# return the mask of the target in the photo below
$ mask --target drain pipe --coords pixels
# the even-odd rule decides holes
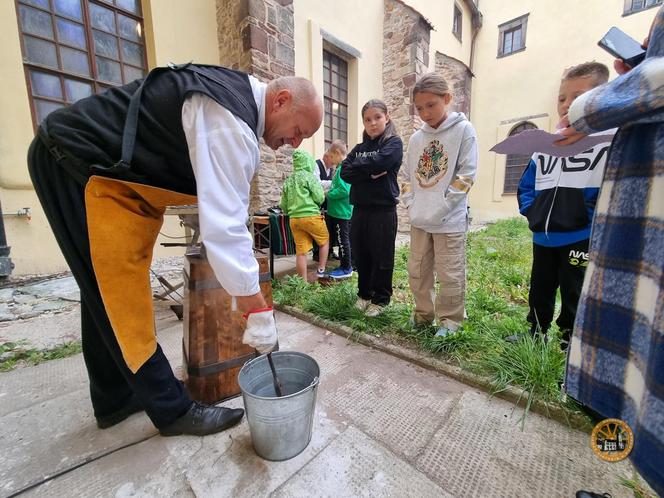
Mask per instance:
[[[470,54],[468,63],[468,67],[471,77],[474,77],[474,73],[473,69],[476,43],[476,38],[483,23],[482,15],[479,9],[479,0],[465,0],[465,2],[471,11],[472,16],[471,23],[472,30]],[[468,118],[470,118],[470,107],[468,110]]]
[[[9,276],[14,267],[14,265],[9,257],[11,247],[7,246],[5,230],[4,225],[4,216],[2,215],[1,204],[0,205],[0,279],[3,279]]]
[[[482,26],[483,22],[482,15],[479,9],[479,0],[468,0],[467,3],[471,8],[472,14],[472,26],[471,47],[469,61],[469,68],[472,74],[473,70],[476,42],[476,38]]]

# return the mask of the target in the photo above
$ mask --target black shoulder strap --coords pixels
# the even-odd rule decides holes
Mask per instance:
[[[142,93],[144,88],[149,80],[158,72],[162,72],[165,68],[160,67],[152,69],[149,73],[143,80],[138,88],[134,93],[131,98],[127,113],[123,132],[122,143],[122,149],[121,158],[118,164],[126,165],[127,169],[130,167],[134,149],[137,131],[138,118]]]
[[[246,101],[234,88],[215,76],[209,72],[203,70],[190,62],[187,63],[181,64],[169,63],[167,67],[158,67],[151,70],[131,97],[123,130],[121,159],[110,168],[104,168],[104,174],[125,173],[130,171],[137,133],[137,128],[140,105],[143,90],[147,83],[158,73],[170,70],[177,70],[187,69],[218,84],[228,91],[247,111],[250,116],[255,114]],[[252,130],[256,133],[255,129]]]
[[[109,168],[96,165],[89,166],[92,173],[98,172],[106,176],[114,176],[119,174],[132,179],[140,180],[140,175],[131,174],[131,162],[133,155],[136,139],[138,119],[141,98],[143,90],[149,80],[151,80],[156,73],[161,72],[167,69],[178,69],[182,66],[177,66],[170,64],[168,68],[160,67],[155,68],[148,73],[132,96],[128,108],[123,131],[121,157],[119,161]]]

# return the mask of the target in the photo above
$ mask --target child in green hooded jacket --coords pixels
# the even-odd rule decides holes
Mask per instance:
[[[327,226],[330,231],[334,230],[339,246],[339,252],[340,266],[336,269],[330,272],[329,276],[334,279],[343,279],[351,277],[353,273],[351,262],[350,227],[350,220],[352,215],[353,207],[350,203],[350,185],[343,180],[340,176],[342,166],[341,162],[345,158],[345,154],[339,158],[339,163],[335,171],[330,188],[327,194]]]
[[[324,277],[329,248],[329,236],[324,217],[320,212],[320,206],[325,198],[322,186],[314,174],[315,161],[311,155],[304,151],[298,149],[293,152],[293,172],[284,183],[280,206],[285,214],[290,217],[290,225],[296,247],[296,264],[297,272],[303,279],[307,280],[307,255],[312,248],[312,240],[316,241],[320,248],[317,274],[318,278]]]

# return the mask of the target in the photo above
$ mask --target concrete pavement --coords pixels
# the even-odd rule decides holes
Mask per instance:
[[[246,419],[233,429],[213,436],[161,438],[143,413],[135,415],[119,425],[103,431],[96,428],[88,398],[86,373],[81,355],[0,374],[0,497],[23,491],[23,496],[106,496],[129,497],[168,496],[230,497],[259,496],[297,497],[301,496],[534,497],[572,497],[578,488],[611,493],[614,498],[631,496],[627,490],[617,484],[617,475],[633,476],[629,463],[604,463],[593,455],[587,435],[535,414],[529,414],[523,432],[519,426],[520,409],[444,376],[358,344],[279,312],[277,316],[282,350],[302,351],[317,359],[322,371],[312,441],[303,453],[286,462],[267,462],[254,454]],[[182,325],[165,305],[157,305],[156,316],[159,339],[177,374],[181,372]],[[11,334],[13,326],[38,331],[47,322],[55,331],[60,326],[75,333],[76,307],[66,312],[11,322],[0,330],[0,338]],[[241,397],[226,402],[226,406],[242,406]]]

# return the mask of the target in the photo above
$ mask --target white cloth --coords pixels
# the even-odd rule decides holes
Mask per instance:
[[[263,311],[250,313],[247,317],[247,322],[243,338],[243,343],[249,345],[257,350],[262,354],[268,353],[274,350],[278,340],[275,320],[273,311],[271,308]]]
[[[233,296],[248,296],[260,292],[257,262],[253,255],[253,242],[247,226],[251,181],[259,164],[260,155],[258,140],[248,125],[208,96],[195,92],[185,100],[182,109],[182,121],[197,187],[200,234],[210,264],[221,285]],[[263,135],[266,85],[250,76],[251,87],[258,109],[258,137]]]

